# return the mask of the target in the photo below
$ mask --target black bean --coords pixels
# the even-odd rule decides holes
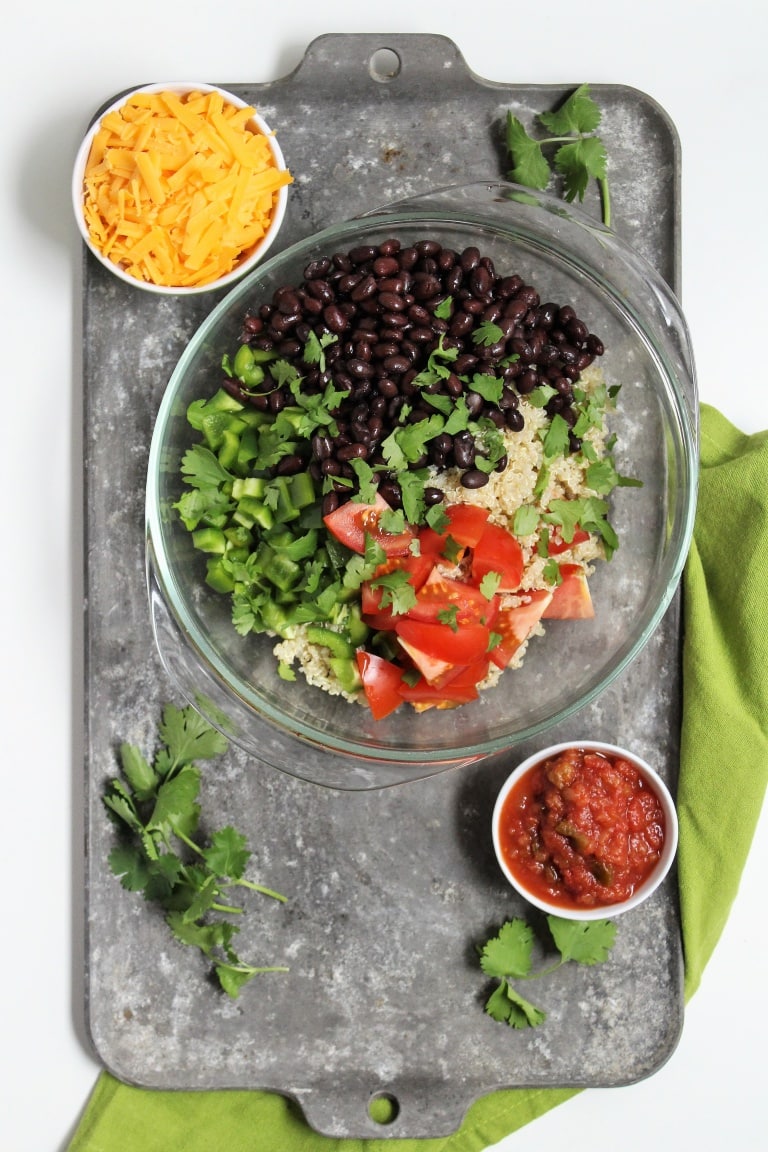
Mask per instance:
[[[487,268],[481,264],[470,273],[469,282],[470,289],[475,297],[484,297],[489,293],[492,285],[492,277]]]
[[[468,246],[462,253],[460,257],[460,266],[465,273],[473,271],[478,265],[480,261],[480,253],[478,248],[474,246]]]
[[[359,265],[374,260],[377,255],[377,251],[375,247],[363,245],[352,248],[348,254],[349,261],[354,265]]]
[[[454,436],[453,447],[453,453],[457,466],[462,469],[466,469],[471,468],[474,462],[475,454],[475,448],[474,441],[471,435],[468,431],[463,431],[458,433]]]
[[[340,308],[337,304],[332,304],[325,308],[323,312],[323,318],[328,328],[332,333],[339,334],[343,332],[348,326],[348,320]]]
[[[487,484],[489,478],[486,473],[478,469],[469,469],[462,474],[461,479],[461,485],[469,490],[481,488]]]
[[[374,260],[373,265],[373,273],[379,278],[388,276],[392,276],[398,273],[400,268],[399,262],[394,255],[383,255]]]
[[[297,454],[291,454],[282,457],[278,462],[275,469],[277,475],[292,475],[305,470],[306,460],[301,456]]]
[[[311,447],[312,453],[317,459],[321,461],[329,457],[332,451],[332,440],[328,435],[316,434],[311,438]]]
[[[383,366],[387,373],[394,375],[401,375],[409,369],[411,365],[410,360],[406,357],[398,354],[393,356],[386,357],[383,362]]]

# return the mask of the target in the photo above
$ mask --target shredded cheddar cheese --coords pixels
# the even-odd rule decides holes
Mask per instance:
[[[84,172],[84,215],[91,241],[98,250],[135,279],[173,288],[201,287],[231,272],[264,238],[275,210],[279,189],[293,181],[289,171],[278,168],[267,138],[249,123],[256,110],[229,105],[218,92],[180,94],[135,92],[120,109],[103,116],[94,138]]]

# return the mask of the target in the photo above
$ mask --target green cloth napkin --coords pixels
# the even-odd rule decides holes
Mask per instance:
[[[683,722],[680,776],[677,796],[680,830],[678,862],[687,998],[695,991],[724,926],[738,886],[764,796],[768,772],[768,608],[764,596],[764,574],[768,567],[768,431],[746,437],[710,406],[701,407],[701,480],[694,538],[683,578]],[[256,1091],[180,1092],[144,1090],[124,1085],[104,1071],[98,1080],[68,1152],[291,1152],[480,1152],[575,1094],[575,1089],[503,1090],[480,1099],[469,1110],[460,1131],[448,1137],[422,1140],[338,1140],[313,1133],[294,1104],[279,1095]]]

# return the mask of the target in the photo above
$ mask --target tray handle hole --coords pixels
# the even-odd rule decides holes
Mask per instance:
[[[381,48],[373,53],[369,61],[369,71],[372,79],[380,83],[388,83],[397,77],[401,70],[402,64],[401,59],[397,52],[388,48]]]
[[[399,1114],[400,1108],[397,1098],[389,1092],[377,1092],[370,1099],[368,1107],[368,1114],[375,1123],[385,1126],[394,1122]]]

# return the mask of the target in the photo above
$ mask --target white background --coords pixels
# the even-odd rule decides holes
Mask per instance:
[[[431,32],[451,37],[477,75],[503,83],[622,83],[651,94],[679,128],[683,153],[683,298],[696,352],[701,398],[718,406],[745,432],[768,427],[768,373],[763,345],[768,325],[768,234],[765,209],[768,108],[765,58],[768,24],[763,0],[591,0],[512,4],[389,0],[384,6],[347,2],[259,4],[251,0],[137,0],[116,9],[88,0],[38,0],[6,11],[2,37],[2,321],[6,368],[2,389],[2,561],[3,759],[0,831],[4,901],[1,917],[0,1147],[6,1152],[59,1152],[65,1147],[99,1070],[82,1037],[77,865],[79,855],[80,558],[77,547],[80,512],[79,407],[78,239],[69,209],[69,177],[79,135],[105,98],[133,84],[178,78],[236,82],[276,80],[297,65],[310,41],[324,32]],[[650,1079],[628,1088],[588,1091],[499,1144],[501,1152],[547,1152],[573,1142],[594,1152],[678,1149],[765,1148],[766,923],[767,820],[764,813],[726,932],[689,1008],[681,1041],[670,1061]]]

